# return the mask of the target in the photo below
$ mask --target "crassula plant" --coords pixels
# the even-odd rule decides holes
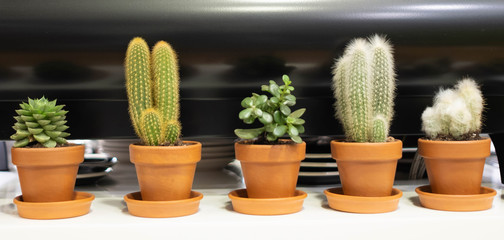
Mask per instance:
[[[28,98],[28,103],[24,102],[20,104],[21,109],[16,110],[17,116],[14,117],[16,122],[12,128],[17,132],[9,138],[15,140],[14,147],[24,147],[28,146],[37,147],[43,147],[52,148],[57,146],[61,146],[67,143],[66,139],[70,134],[64,131],[68,129],[66,125],[66,114],[68,111],[63,110],[64,105],[56,105],[57,100],[50,101],[44,97],[37,99],[32,99]]]
[[[426,108],[422,115],[422,128],[429,139],[436,140],[473,140],[480,139],[479,133],[481,132],[482,118],[482,112],[484,108],[484,100],[481,92],[475,81],[469,78],[467,78],[458,82],[453,89],[443,89],[438,92],[435,97],[433,106]]]
[[[130,41],[127,51],[125,63],[126,84],[128,99],[130,117],[134,127],[136,134],[140,137],[142,144],[151,146],[166,145],[181,145],[180,141],[181,125],[179,121],[179,81],[178,62],[176,54],[170,45],[164,41],[159,41],[154,47],[151,54],[148,45],[142,38],[137,37]]]
[[[394,63],[392,47],[387,40],[382,37],[376,35],[367,40],[360,38],[353,40],[346,49],[343,56],[338,59],[333,70],[333,83],[334,95],[337,100],[335,104],[336,117],[342,123],[346,137],[347,142],[386,142],[388,138],[389,129],[393,114],[395,83]]]
[[[302,139],[299,135],[305,132],[303,125],[305,122],[301,117],[307,109],[303,108],[291,112],[291,108],[296,104],[296,97],[290,93],[295,89],[291,85],[291,81],[287,75],[283,75],[282,79],[285,85],[279,86],[275,81],[271,80],[268,85],[262,85],[261,90],[270,94],[270,98],[266,95],[261,95],[253,93],[251,97],[247,97],[242,100],[241,104],[244,109],[239,114],[239,118],[247,124],[252,124],[257,120],[264,125],[263,127],[251,129],[237,129],[234,131],[237,136],[243,139],[255,139],[255,143],[264,144],[273,144],[278,143],[278,139],[286,134],[296,143],[302,143]]]

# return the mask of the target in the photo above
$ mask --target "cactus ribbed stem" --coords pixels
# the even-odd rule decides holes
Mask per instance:
[[[152,107],[151,83],[150,72],[150,55],[147,43],[141,38],[136,37],[130,43],[126,55],[125,67],[126,69],[126,85],[128,96],[130,116],[137,135],[142,136],[141,129],[139,125],[143,111]]]
[[[130,116],[136,133],[141,139],[143,144],[150,145],[172,145],[177,144],[180,136],[179,109],[179,78],[177,57],[171,46],[167,43],[163,41],[158,42],[150,53],[147,43],[142,38],[134,38],[129,44],[126,56],[126,85],[128,96]]]
[[[363,39],[356,39],[351,42],[345,51],[344,55],[336,62],[333,74],[334,94],[337,100],[335,105],[336,109],[336,116],[342,123],[347,137],[347,141],[362,142],[385,142],[388,136],[390,123],[393,115],[393,103],[395,87],[394,61],[392,54],[392,48],[386,40],[377,35],[371,38],[367,41]]]

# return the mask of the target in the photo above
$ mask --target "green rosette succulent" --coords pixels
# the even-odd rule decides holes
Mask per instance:
[[[285,85],[279,86],[275,81],[271,80],[269,85],[262,85],[261,90],[272,95],[269,99],[267,95],[261,95],[253,93],[251,97],[247,97],[242,100],[241,104],[244,109],[239,114],[239,118],[247,124],[253,124],[256,119],[264,125],[263,127],[251,129],[235,129],[235,134],[242,139],[257,139],[255,143],[273,143],[278,142],[278,139],[286,134],[296,143],[302,143],[302,139],[299,135],[305,132],[303,125],[306,121],[300,118],[305,113],[305,108],[299,109],[295,111],[291,111],[291,107],[296,104],[296,97],[290,93],[295,89],[291,85],[291,81],[287,75],[283,75],[282,79]]]
[[[30,144],[34,144],[39,143],[45,147],[50,148],[56,147],[59,143],[61,145],[67,143],[66,139],[70,134],[64,131],[68,129],[66,125],[66,114],[68,111],[63,110],[64,105],[56,105],[57,100],[50,101],[44,97],[37,99],[32,99],[28,98],[28,103],[24,102],[20,104],[21,109],[16,110],[17,116],[15,116],[16,122],[12,128],[17,132],[9,138],[15,140],[14,147],[24,147]]]

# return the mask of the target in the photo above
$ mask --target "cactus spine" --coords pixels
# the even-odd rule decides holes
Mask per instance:
[[[179,140],[181,128],[179,121],[179,78],[177,58],[176,54],[170,45],[163,41],[157,42],[150,55],[148,44],[141,38],[137,37],[130,41],[126,55],[125,68],[128,99],[130,116],[136,133],[141,139],[143,144],[152,146],[163,145],[175,145]]]
[[[364,39],[356,39],[351,42],[345,51],[344,55],[336,62],[333,71],[334,76],[333,81],[334,95],[337,100],[335,104],[336,110],[336,116],[341,122],[344,128],[347,141],[364,142],[385,142],[388,136],[390,123],[393,115],[393,104],[395,85],[394,62],[392,52],[392,48],[386,40],[379,36],[375,35],[367,41]]]

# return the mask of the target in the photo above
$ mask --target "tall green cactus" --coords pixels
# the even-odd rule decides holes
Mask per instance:
[[[346,49],[344,54],[335,64],[333,82],[334,94],[337,101],[335,104],[336,110],[336,116],[341,122],[344,128],[346,137],[348,141],[360,142],[385,142],[388,136],[390,123],[393,115],[393,104],[395,85],[394,62],[392,52],[392,48],[385,39],[375,34],[369,41],[360,38],[352,41]]]
[[[176,54],[170,45],[163,41],[157,42],[150,55],[148,44],[141,38],[137,37],[130,41],[126,55],[125,65],[126,83],[128,98],[130,116],[136,133],[141,139],[143,144],[152,146],[163,145],[174,145],[178,143],[181,130],[181,126],[179,122],[179,83],[178,62]]]

